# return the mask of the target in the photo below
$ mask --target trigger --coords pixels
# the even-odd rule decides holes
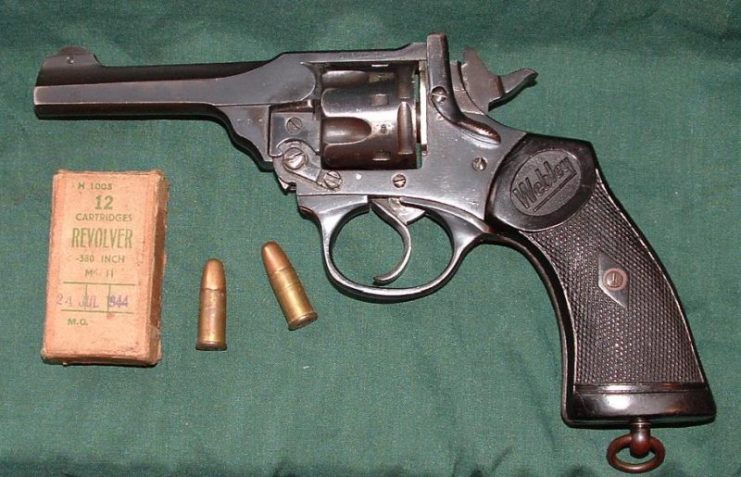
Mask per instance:
[[[379,285],[385,285],[390,283],[397,279],[403,272],[408,264],[411,254],[411,237],[407,226],[424,215],[425,211],[417,208],[401,205],[399,198],[380,198],[371,200],[371,206],[374,212],[382,219],[395,229],[402,239],[403,253],[401,260],[388,272],[374,277],[374,284]]]

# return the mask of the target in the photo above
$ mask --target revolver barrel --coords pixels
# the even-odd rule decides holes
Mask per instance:
[[[265,64],[259,62],[155,66],[109,67],[100,64],[94,54],[81,47],[67,47],[45,60],[39,73],[34,91],[35,112],[40,117],[140,115],[216,115],[215,107],[233,102],[235,97],[235,88],[242,85],[241,75]]]

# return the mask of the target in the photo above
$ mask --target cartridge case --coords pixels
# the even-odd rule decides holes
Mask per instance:
[[[219,351],[227,349],[226,336],[226,280],[224,267],[221,261],[214,259],[209,259],[204,266],[200,286],[200,299],[197,342],[196,349],[207,351]]]
[[[316,320],[318,316],[314,310],[294,269],[281,247],[275,242],[271,241],[265,244],[262,249],[262,256],[269,281],[287,322],[289,330],[295,330],[305,326]]]

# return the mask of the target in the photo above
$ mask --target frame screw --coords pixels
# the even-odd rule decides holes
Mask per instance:
[[[481,171],[485,170],[487,166],[487,162],[485,158],[481,157],[477,157],[473,160],[472,165],[472,167],[477,171]]]
[[[337,171],[327,171],[324,176],[323,180],[324,186],[331,190],[338,189],[342,183],[342,179],[340,175]]]
[[[299,132],[303,128],[303,124],[300,118],[296,117],[290,117],[286,122],[286,129],[289,134],[295,134]]]
[[[396,174],[392,179],[393,185],[397,188],[401,188],[405,187],[407,181],[406,177],[402,174]]]
[[[438,86],[431,91],[431,95],[434,102],[439,104],[445,102],[447,99],[447,93],[444,88]]]
[[[300,149],[296,147],[290,147],[283,156],[285,168],[292,170],[297,170],[305,164],[306,160],[306,154]]]

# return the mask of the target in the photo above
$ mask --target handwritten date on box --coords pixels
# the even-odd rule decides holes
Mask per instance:
[[[129,293],[136,284],[113,283],[78,282],[64,282],[56,298],[56,305],[64,312],[103,313],[110,315],[121,314],[133,314],[135,297]]]

